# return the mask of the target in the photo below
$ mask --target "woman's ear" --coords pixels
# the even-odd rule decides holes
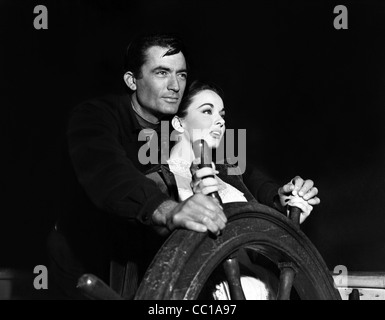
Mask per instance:
[[[183,133],[184,132],[184,128],[182,127],[182,123],[181,119],[177,116],[174,116],[171,122],[172,125],[174,129],[180,133]]]
[[[130,71],[129,71],[124,74],[124,81],[130,90],[135,91],[137,87],[136,86],[136,80],[134,74]]]

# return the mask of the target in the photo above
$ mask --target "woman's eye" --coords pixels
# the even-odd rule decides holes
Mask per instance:
[[[211,115],[212,113],[211,109],[210,109],[203,111],[203,113]]]

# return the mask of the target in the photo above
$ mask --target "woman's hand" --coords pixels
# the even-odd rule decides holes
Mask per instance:
[[[320,203],[320,199],[317,197],[318,189],[314,186],[314,182],[311,180],[303,180],[301,177],[297,176],[285,185],[278,190],[279,195],[281,204],[284,208],[286,205],[291,206],[299,207],[302,211],[300,218],[300,223],[304,222],[306,218],[310,215],[314,205],[318,205]]]
[[[200,158],[196,158],[192,163],[190,169],[192,176],[192,180],[190,185],[194,194],[200,193],[206,195],[207,195],[213,192],[219,191],[219,182],[215,179],[215,175],[219,173],[215,168],[214,162],[211,167],[206,167],[199,169]]]
[[[287,202],[287,215],[289,215],[290,211],[290,207],[296,207],[300,209],[302,211],[300,217],[300,224],[304,222],[310,214],[313,209],[313,206],[308,203],[309,202],[305,200],[297,195],[296,196],[292,196],[287,197],[289,198]]]

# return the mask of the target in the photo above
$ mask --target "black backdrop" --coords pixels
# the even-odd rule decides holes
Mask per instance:
[[[57,214],[55,206],[59,198],[59,172],[61,156],[59,145],[68,112],[74,105],[88,98],[123,90],[122,67],[124,48],[137,31],[176,31],[184,38],[193,59],[194,76],[209,79],[219,84],[226,92],[227,128],[247,128],[247,154],[263,169],[279,181],[286,182],[297,174],[315,180],[322,201],[302,227],[321,253],[330,269],[339,264],[345,265],[350,270],[385,270],[385,113],[385,3],[370,1],[355,2],[299,1],[234,1],[230,2],[201,0],[189,1],[174,0],[68,1],[61,0],[39,1],[1,0],[0,5],[1,98],[2,155],[0,221],[0,267],[28,268],[46,263],[45,238]],[[343,3],[348,9],[348,30],[337,30],[333,27],[334,7]],[[33,8],[40,3],[48,8],[48,30],[35,30]]]

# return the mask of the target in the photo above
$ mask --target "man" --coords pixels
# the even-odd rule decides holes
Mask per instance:
[[[224,229],[227,221],[222,209],[212,198],[198,194],[180,203],[175,202],[161,191],[155,182],[143,175],[150,167],[138,162],[138,150],[144,143],[138,140],[138,133],[144,129],[159,130],[160,119],[176,113],[186,86],[188,67],[184,46],[178,38],[168,35],[151,35],[138,38],[131,43],[126,52],[124,80],[130,93],[120,96],[110,96],[84,103],[73,109],[68,125],[64,167],[61,214],[48,240],[48,246],[51,259],[50,276],[69,298],[84,298],[76,289],[77,279],[84,273],[94,274],[109,284],[114,290],[127,299],[132,298],[149,263],[164,240],[164,236],[177,228],[184,228],[199,232],[210,232],[217,234]],[[282,209],[285,193],[302,190],[310,202],[317,204],[316,191],[311,180],[305,182],[297,176],[294,184],[290,183],[278,190],[278,186],[254,173],[246,176],[246,182],[250,183],[252,192],[266,204]]]

